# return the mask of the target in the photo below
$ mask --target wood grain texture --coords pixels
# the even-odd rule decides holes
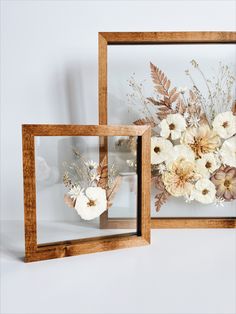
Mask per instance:
[[[162,229],[181,228],[185,229],[196,228],[200,229],[211,228],[236,228],[236,219],[232,217],[228,218],[191,218],[187,217],[179,218],[164,218],[151,218],[151,228],[156,229]],[[128,218],[109,218],[105,223],[105,220],[100,228],[107,229],[127,229],[134,228],[136,224],[136,220],[131,218],[127,219]]]
[[[24,194],[25,228],[25,262],[29,262],[75,255],[91,253],[143,245],[150,243],[150,200],[149,189],[148,185],[150,181],[149,176],[150,172],[147,165],[141,164],[142,178],[142,196],[139,209],[141,214],[141,219],[137,230],[141,230],[140,235],[138,232],[84,239],[62,241],[51,243],[37,244],[36,198],[35,160],[34,137],[37,136],[100,136],[104,139],[108,136],[139,136],[142,140],[142,146],[145,150],[146,155],[143,157],[146,164],[145,158],[149,158],[150,150],[150,128],[147,126],[142,127],[138,126],[96,126],[92,125],[88,126],[70,125],[22,125],[23,160]],[[147,147],[149,147],[149,151],[146,151]]]
[[[102,125],[108,124],[107,117],[107,45],[128,45],[132,44],[137,45],[170,44],[231,44],[236,43],[236,32],[100,32],[99,35],[99,123]],[[151,227],[154,228],[236,228],[236,218],[224,218],[198,218],[198,219],[186,217],[187,218],[151,218]],[[132,219],[117,218],[117,222],[115,219],[110,219],[107,214],[102,217],[101,228],[109,228],[109,226],[114,226],[117,228],[125,228],[128,226],[133,224]],[[104,144],[103,151],[107,149]]]
[[[124,45],[127,44],[171,44],[182,43],[186,44],[191,43],[191,44],[198,43],[234,43],[236,40],[236,32],[100,32],[98,36],[102,37],[101,40],[106,41],[108,45],[120,44]]]
[[[152,228],[161,228],[159,229],[168,228],[202,228],[200,229],[209,228],[236,228],[236,219],[234,218],[158,218],[152,218],[151,225]]]
[[[56,258],[67,257],[76,255],[87,254],[106,251],[132,247],[137,246],[142,246],[150,244],[147,240],[140,236],[135,235],[131,236],[126,236],[120,235],[118,239],[116,236],[107,239],[104,237],[98,240],[81,242],[82,243],[60,245],[50,246],[46,246],[40,247],[35,251],[25,257],[25,262],[30,262]]]
[[[24,193],[24,210],[25,232],[25,247],[26,257],[36,250],[37,246],[37,237],[36,214],[36,195],[35,172],[35,167],[34,144],[34,138],[29,131],[27,127],[23,126],[22,129],[22,137],[23,159],[23,171]]]
[[[40,124],[28,124],[21,126],[26,129],[31,136],[102,136],[100,137],[108,136],[141,136],[149,127],[145,125],[141,126],[129,125],[109,125],[111,126],[105,125],[64,125],[60,124],[56,125]]]

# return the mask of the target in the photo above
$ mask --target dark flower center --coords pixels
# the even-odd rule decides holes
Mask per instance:
[[[207,169],[211,168],[211,162],[207,161],[207,164],[206,162],[205,166]]]
[[[174,130],[175,128],[175,126],[172,122],[169,126],[170,131],[171,130]]]
[[[160,151],[160,147],[157,147],[157,145],[154,149],[155,154],[156,153],[159,153]]]
[[[88,200],[90,201],[86,204],[91,207],[91,206],[95,206],[95,201],[92,200]]]
[[[204,195],[205,195],[209,193],[209,190],[205,189],[202,191],[203,196]]]
[[[227,189],[230,185],[230,181],[229,180],[226,180],[224,181],[224,185]]]
[[[221,125],[225,128],[229,127],[228,126],[228,122],[226,121]]]

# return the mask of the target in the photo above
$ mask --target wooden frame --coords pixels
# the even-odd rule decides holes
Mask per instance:
[[[108,121],[107,120],[107,49],[108,45],[128,45],[171,44],[220,44],[218,43],[227,44],[236,43],[236,32],[102,32],[98,34],[99,40],[99,124],[106,125]],[[236,217],[222,218],[217,217],[205,218],[190,218],[186,217],[180,218],[163,218],[160,217],[156,218],[151,218],[151,227],[154,228],[236,228]],[[111,226],[116,226],[117,228],[126,227],[133,223],[131,220],[123,219],[111,219],[103,215],[101,221],[101,227],[105,228]]]
[[[150,150],[149,146],[150,136],[150,129],[146,126],[98,126],[88,125],[90,126],[78,125],[22,125],[23,147],[23,164],[24,186],[24,204],[25,226],[25,262],[30,262],[35,261],[69,256],[103,251],[144,245],[150,243],[150,168],[149,164],[150,156]],[[137,202],[137,232],[128,234],[98,237],[94,238],[63,241],[37,245],[36,198],[35,159],[34,136],[99,136],[103,137],[110,136],[138,136],[138,143],[137,154],[139,155],[138,170],[138,182],[139,190]]]

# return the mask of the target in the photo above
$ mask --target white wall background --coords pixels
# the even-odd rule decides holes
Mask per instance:
[[[36,1],[6,0],[1,2],[1,198],[1,218],[10,220],[23,219],[22,159],[21,154],[21,123],[73,123],[90,124],[98,122],[97,111],[97,32],[102,31],[190,31],[194,30],[211,31],[236,31],[236,1],[230,1],[63,1]]]

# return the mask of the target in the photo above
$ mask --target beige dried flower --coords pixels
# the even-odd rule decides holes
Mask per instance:
[[[162,176],[163,181],[166,189],[170,194],[176,197],[187,195],[190,195],[192,190],[194,186],[193,183],[198,178],[196,173],[195,172],[195,165],[194,163],[181,158],[179,158],[170,166],[169,171],[165,172]]]
[[[198,128],[190,128],[186,130],[181,139],[181,143],[185,144],[190,146],[193,151],[198,158],[202,156],[203,154],[210,153],[214,152],[220,145],[221,143],[220,138],[214,131],[209,128],[209,126],[204,124],[205,125],[202,125]]]

